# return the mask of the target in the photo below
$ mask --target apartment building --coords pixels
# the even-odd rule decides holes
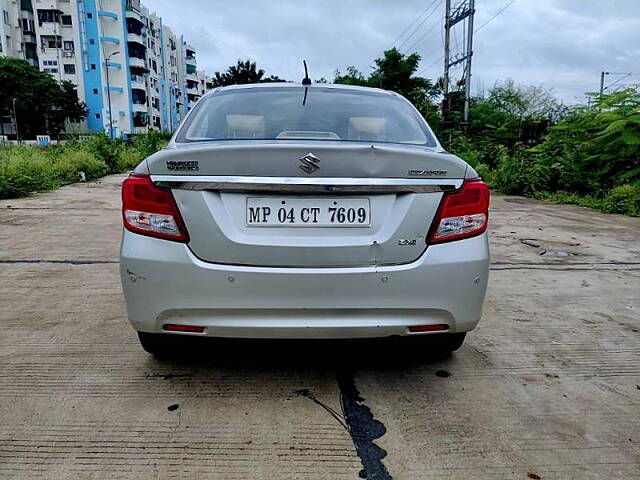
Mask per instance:
[[[0,0],[2,15],[0,54],[25,59],[59,81],[67,80],[76,84],[79,98],[85,101],[89,111],[85,126],[90,130],[110,133],[115,137],[148,132],[152,130],[173,131],[205,91],[205,73],[197,70],[196,49],[165,25],[162,18],[151,12],[137,0]]]
[[[30,0],[0,0],[0,56],[7,56],[24,59],[28,61],[34,66],[38,66],[36,31],[35,23],[32,5]]]

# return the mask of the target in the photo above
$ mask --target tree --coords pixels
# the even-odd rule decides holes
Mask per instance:
[[[86,117],[87,111],[84,103],[79,102],[73,84],[66,82],[59,84],[49,74],[40,71],[25,61],[11,58],[0,58],[0,116],[13,117],[13,106],[15,98],[16,115],[20,131],[21,137],[33,138],[38,134],[48,133],[55,136],[64,130],[65,120],[80,121]]]
[[[268,83],[283,82],[287,81],[273,75],[265,78],[265,71],[256,67],[256,62],[238,60],[236,65],[229,66],[226,72],[215,72],[211,82],[213,88],[222,86],[258,83]]]
[[[50,130],[58,131],[64,131],[66,122],[72,122],[76,123],[81,121],[86,118],[88,111],[85,103],[79,101],[76,87],[71,81],[62,81],[57,96],[53,99],[55,106],[52,110],[49,117],[49,126]]]
[[[348,66],[344,75],[340,71],[336,70],[333,83],[374,87],[395,91],[410,100],[422,114],[431,126],[437,129],[441,120],[437,99],[441,91],[440,86],[427,78],[414,76],[418,68],[421,57],[416,53],[405,55],[399,52],[395,47],[384,52],[383,56],[374,61],[377,67],[368,78],[354,66]]]
[[[336,70],[334,74],[333,84],[341,84],[363,86],[368,86],[370,83],[368,79],[354,66],[348,66],[345,75],[342,75],[340,71]]]
[[[529,145],[539,144],[551,125],[557,122],[566,112],[566,107],[559,103],[551,91],[540,86],[529,86],[517,85],[509,79],[503,82],[496,83],[484,96],[475,97],[472,102],[471,109],[471,124],[468,130],[469,135],[481,139],[490,139],[494,142],[504,145],[511,149],[519,142]]]

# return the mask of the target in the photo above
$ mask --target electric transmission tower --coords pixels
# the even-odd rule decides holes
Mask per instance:
[[[456,6],[452,8],[452,0],[446,0],[445,7],[445,24],[444,28],[445,32],[444,45],[445,50],[444,59],[444,92],[445,102],[449,103],[450,69],[455,66],[461,63],[465,62],[464,73],[464,89],[465,93],[464,106],[464,119],[465,125],[469,120],[469,114],[471,78],[471,67],[473,52],[473,23],[475,11],[475,0],[462,0],[458,2]],[[451,34],[454,26],[465,20],[468,19],[466,23],[466,34],[463,35],[464,39],[463,52],[458,52],[452,57],[450,48]]]

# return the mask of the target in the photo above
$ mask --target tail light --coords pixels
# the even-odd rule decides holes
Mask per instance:
[[[464,182],[462,188],[454,192],[445,192],[429,236],[430,243],[439,243],[481,235],[487,229],[488,221],[488,212],[490,195],[488,186],[479,179],[471,179]]]
[[[131,174],[122,184],[123,218],[125,228],[135,233],[184,243],[188,243],[188,234],[172,193],[170,189],[161,188],[154,185],[148,175],[138,174]]]

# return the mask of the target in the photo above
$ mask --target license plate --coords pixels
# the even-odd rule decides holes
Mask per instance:
[[[331,199],[309,198],[290,198],[255,197],[246,199],[246,225],[252,227],[264,226],[275,227],[366,227],[370,226],[370,203],[368,198],[337,198]]]

